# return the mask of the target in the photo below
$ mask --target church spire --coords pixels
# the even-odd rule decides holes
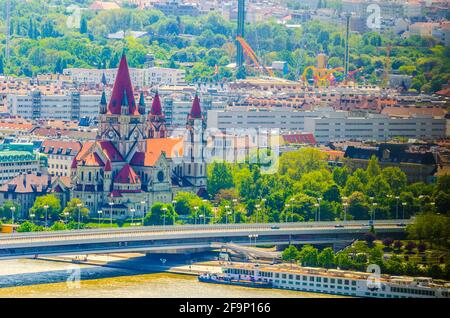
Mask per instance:
[[[134,98],[133,90],[128,67],[127,60],[125,54],[124,54],[121,59],[117,73],[110,100],[107,109],[109,114],[114,114],[119,115],[123,112],[121,108],[125,94],[127,102],[128,108],[128,114],[133,115],[139,115]]]
[[[158,92],[157,91],[153,100],[151,109],[150,113],[153,115],[162,115],[162,109],[160,100]]]
[[[105,114],[106,112],[107,105],[106,94],[104,90],[102,93],[100,104],[100,114]]]
[[[140,114],[143,115],[145,115],[145,107],[146,109],[145,101],[145,97],[143,92],[141,91],[139,99],[138,109]]]
[[[148,136],[150,139],[155,138],[165,138],[167,135],[167,129],[165,123],[165,117],[162,110],[160,99],[158,93],[156,93],[153,99],[152,106],[150,112],[148,116],[148,123],[149,127],[148,132]]]
[[[199,101],[198,93],[196,93],[189,115],[189,119],[202,119],[202,112],[200,104],[200,99]]]

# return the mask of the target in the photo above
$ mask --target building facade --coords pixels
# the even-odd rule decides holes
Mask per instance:
[[[41,154],[45,154],[47,156],[48,172],[51,176],[58,176],[71,177],[71,166],[74,159],[81,149],[82,146],[80,142],[76,141],[52,140],[49,139],[44,141],[41,146],[40,151]]]
[[[154,97],[150,113],[146,117],[143,93],[137,103],[134,99],[133,90],[125,54],[121,60],[111,96],[108,103],[105,94],[102,95],[99,108],[99,129],[96,141],[84,143],[82,148],[72,163],[72,197],[80,198],[95,216],[99,210],[105,211],[103,215],[115,218],[125,218],[131,215],[144,216],[155,202],[171,202],[175,188],[198,192],[206,187],[206,165],[203,155],[205,122],[201,112],[200,103],[197,95],[194,100],[191,111],[187,117],[186,132],[182,138],[168,138],[166,134],[165,121],[158,94]]]

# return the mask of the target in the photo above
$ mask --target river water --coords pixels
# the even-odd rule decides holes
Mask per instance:
[[[122,298],[131,297],[201,297],[232,297],[236,298],[283,297],[309,298],[314,297],[334,297],[329,295],[272,289],[261,289],[222,285],[200,283],[195,276],[164,273],[143,273],[132,270],[86,265],[74,265],[66,263],[29,259],[10,260],[0,261],[0,297],[118,297]],[[67,278],[75,278],[79,275],[80,279],[78,284]]]

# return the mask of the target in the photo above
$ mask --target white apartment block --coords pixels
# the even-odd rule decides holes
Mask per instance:
[[[366,140],[380,141],[391,138],[400,137],[411,139],[437,139],[445,137],[446,133],[446,119],[427,116],[414,116],[407,118],[391,117],[380,114],[374,114],[354,115],[348,112],[342,111],[334,111],[319,117],[306,118],[304,131],[313,133],[318,143],[326,143],[332,141],[344,141],[349,140],[368,141]]]
[[[40,164],[39,157],[34,153],[26,151],[13,151],[8,150],[4,151],[0,151],[0,186],[21,174],[24,174],[32,172],[35,173],[40,170]]]
[[[87,117],[94,118],[98,116],[99,104],[101,97],[100,95],[83,95],[76,91],[68,92],[62,95],[43,95],[40,91],[36,90],[25,95],[13,94],[8,94],[7,99],[9,115],[20,116],[29,119],[44,119],[67,120],[77,120],[83,117]]]
[[[279,107],[271,109],[261,108],[249,109],[246,107],[235,107],[225,110],[210,110],[207,114],[207,128],[216,128],[222,130],[227,129],[250,128],[271,128],[292,131],[303,131],[304,129],[305,118],[312,117],[316,117],[331,111],[331,108],[323,108],[312,111],[296,111],[286,107]]]
[[[159,67],[151,67],[142,69],[134,68],[130,68],[129,72],[132,83],[134,87],[142,87],[158,85],[179,85],[185,83],[185,70],[176,69]],[[63,74],[69,76],[75,83],[94,84],[101,84],[103,79],[104,74],[106,82],[109,85],[113,85],[117,73],[117,69],[97,69],[75,68],[64,69]]]

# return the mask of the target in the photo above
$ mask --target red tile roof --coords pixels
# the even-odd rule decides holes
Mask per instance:
[[[48,189],[50,177],[46,175],[26,174],[22,174],[7,182],[0,187],[0,191],[3,192],[26,193],[45,193]]]
[[[85,166],[93,166],[97,167],[106,165],[104,163],[98,155],[97,153],[93,152],[89,154],[82,160],[82,165]]]
[[[46,140],[42,143],[40,151],[41,153],[52,154],[71,155],[75,155],[81,150],[82,146],[80,142],[76,141],[51,140]]]
[[[129,164],[126,164],[119,172],[114,179],[115,184],[116,183],[127,184],[136,184],[140,183],[140,178]]]
[[[167,158],[181,157],[183,154],[183,145],[182,138],[156,138],[152,139],[146,139],[146,152],[136,152],[132,159],[130,163],[136,166],[154,166],[161,155],[163,151]]]
[[[284,135],[282,136],[283,140],[286,144],[312,144],[312,145],[316,144],[316,141],[313,135],[314,134],[307,133],[309,134],[294,134]]]
[[[139,115],[138,107],[137,107],[134,99],[134,95],[127,62],[125,54],[121,58],[116,78],[111,96],[108,107],[108,113],[111,114],[121,115],[121,107],[124,96],[126,94],[129,110],[129,115]]]

